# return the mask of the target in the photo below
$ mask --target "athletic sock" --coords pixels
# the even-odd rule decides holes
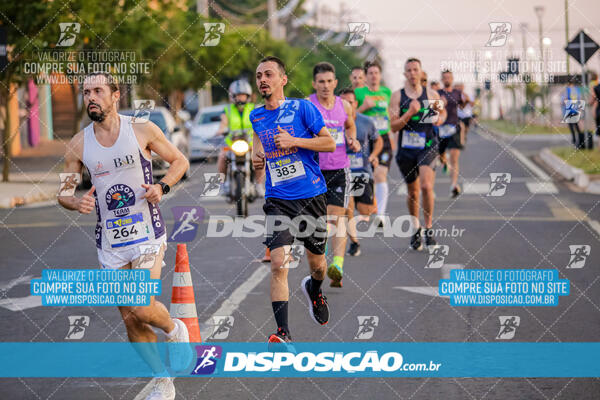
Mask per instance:
[[[311,298],[313,298],[317,296],[323,280],[317,280],[313,277],[311,276],[309,287],[309,294]]]
[[[276,301],[272,303],[272,307],[274,315],[278,328],[281,328],[284,332],[289,334],[288,323],[288,301]]]
[[[173,330],[167,333],[166,334],[169,339],[171,339],[175,338],[177,334],[179,329],[179,325],[174,321],[174,326]]]
[[[375,184],[375,192],[377,203],[377,215],[381,216],[385,215],[386,211],[389,191],[388,182],[381,182]]]
[[[334,264],[340,267],[341,268],[343,268],[344,258],[345,257],[339,256],[334,256],[333,259],[332,264]]]

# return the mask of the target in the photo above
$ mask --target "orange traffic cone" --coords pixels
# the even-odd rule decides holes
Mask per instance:
[[[171,317],[180,319],[187,327],[189,334],[190,342],[201,342],[201,338],[196,308],[192,281],[190,272],[189,261],[186,244],[177,244],[176,261],[175,271],[173,276],[172,299],[170,309],[170,313]]]
[[[265,253],[265,255],[261,261],[264,263],[270,263],[271,261],[270,249],[267,246]]]

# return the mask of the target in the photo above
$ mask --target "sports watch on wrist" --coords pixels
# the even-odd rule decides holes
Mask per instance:
[[[162,190],[162,193],[165,194],[169,193],[170,189],[170,186],[164,182],[160,181],[157,183],[161,186]]]

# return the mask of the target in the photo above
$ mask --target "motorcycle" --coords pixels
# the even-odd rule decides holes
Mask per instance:
[[[227,171],[226,178],[230,182],[227,196],[230,202],[236,202],[237,216],[248,217],[248,204],[254,201],[257,196],[254,185],[254,174],[251,159],[251,150],[248,131],[244,129],[231,132],[232,145],[228,149],[226,154],[227,166]]]

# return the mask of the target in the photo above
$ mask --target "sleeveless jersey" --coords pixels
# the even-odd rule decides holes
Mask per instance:
[[[399,150],[417,151],[430,148],[436,140],[434,132],[432,118],[435,114],[429,106],[427,95],[427,89],[423,87],[422,93],[417,100],[420,102],[420,109],[418,113],[412,116],[408,122],[400,132],[398,136],[398,146]],[[409,105],[412,99],[406,95],[405,88],[401,89],[400,108],[399,116],[403,115],[409,110]]]
[[[343,102],[339,96],[335,96],[334,105],[332,109],[327,109],[322,106],[315,93],[309,96],[309,101],[317,107],[323,117],[325,124],[336,143],[336,148],[333,153],[327,152],[318,152],[320,170],[334,170],[346,168],[350,165],[349,159],[346,153],[345,122],[348,117],[344,109]]]
[[[92,123],[84,129],[83,164],[90,170],[91,181],[95,188],[97,223],[95,232],[97,248],[116,251],[135,244],[154,243],[165,234],[165,226],[158,206],[150,203],[143,197],[147,190],[140,185],[153,183],[151,160],[146,159],[142,152],[132,127],[131,118],[120,115],[120,131],[116,142],[110,147],[103,146],[96,139]]]

